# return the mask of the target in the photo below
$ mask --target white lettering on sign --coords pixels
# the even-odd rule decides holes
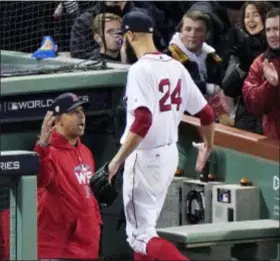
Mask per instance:
[[[272,213],[274,217],[278,219],[279,217],[279,205],[280,197],[279,193],[280,185],[280,181],[279,176],[275,176],[277,175],[273,176],[273,180],[272,185],[273,191],[275,192],[274,199],[275,204],[274,202]]]
[[[50,107],[53,103],[53,99],[46,99],[44,100],[31,100],[15,102],[8,102],[7,107],[9,111],[23,110],[28,109],[35,109],[46,108]],[[87,96],[80,96],[80,98],[81,100],[89,102],[89,96],[85,95]]]
[[[8,105],[8,109],[13,111],[16,110],[30,109],[41,108],[46,108],[51,106],[53,102],[53,100],[52,99],[49,99],[45,100],[32,100],[28,101],[14,102],[9,102]]]
[[[18,161],[9,161],[7,162],[0,162],[0,167],[1,171],[14,170],[19,170],[20,168],[20,162]]]
[[[279,190],[280,186],[280,181],[278,176],[274,176],[273,179],[273,190],[275,191]]]
[[[273,215],[274,217],[278,217],[278,219],[280,214],[279,211],[279,206],[273,206]]]

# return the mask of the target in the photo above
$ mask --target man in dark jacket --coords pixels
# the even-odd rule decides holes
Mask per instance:
[[[209,33],[210,27],[210,19],[208,15],[200,11],[189,11],[183,16],[180,27],[180,33],[175,33],[173,36],[168,48],[167,53],[175,59],[181,62],[189,72],[192,78],[203,94],[209,97],[219,94],[222,90],[220,87],[222,78],[221,71],[221,59],[216,53],[214,48],[209,45],[205,42]],[[231,124],[232,122],[225,112],[220,112],[215,116],[224,124]]]
[[[271,138],[280,140],[280,66],[280,8],[273,8],[267,15],[265,25],[266,35],[269,48],[266,52],[260,55],[253,63],[245,80],[242,90],[245,104],[249,112],[253,113],[256,115],[260,115],[264,114],[263,119],[263,125],[264,135],[265,135]]]
[[[221,58],[217,54],[214,48],[205,42],[209,33],[210,21],[208,15],[199,11],[188,11],[183,17],[180,26],[180,32],[174,34],[169,44],[167,53],[175,59],[180,61],[188,70],[196,84],[199,88],[202,94],[214,94],[221,89],[216,85],[220,85],[222,77],[220,67]],[[209,84],[215,84],[212,89]]]
[[[222,78],[221,71],[221,59],[216,53],[214,48],[209,45],[205,42],[209,33],[210,25],[210,18],[206,13],[199,11],[188,11],[182,18],[180,25],[180,32],[174,34],[167,50],[166,53],[175,59],[181,62],[189,72],[196,85],[197,85],[203,95],[213,96],[221,92],[221,88],[220,87]],[[179,143],[178,145],[179,149],[180,165],[177,170],[176,174],[180,175],[187,158],[184,150]],[[231,125],[232,121],[228,114],[221,112],[216,114],[216,116],[222,124]],[[217,112],[215,107],[215,112]]]
[[[93,37],[93,30],[92,26],[94,17],[98,14],[103,13],[112,13],[122,17],[127,13],[131,11],[139,8],[139,7],[148,12],[149,16],[153,17],[156,24],[162,24],[163,18],[163,13],[148,3],[143,3],[138,7],[137,4],[131,1],[98,1],[94,7],[88,11],[80,15],[75,21],[72,27],[70,41],[70,53],[73,58],[85,59],[89,59],[96,54],[95,50],[99,48],[99,46]],[[164,44],[160,35],[159,31],[155,35],[155,39],[157,44],[162,50]]]
[[[196,10],[201,11],[209,15],[211,19],[212,27],[210,31],[207,43],[214,47],[222,59],[222,67],[224,72],[229,61],[230,53],[230,49],[231,45],[235,42],[234,35],[232,31],[233,29],[239,21],[239,10],[244,2],[240,1],[226,1],[220,2],[214,1],[208,2],[200,1],[192,6],[189,11],[193,11]]]
[[[231,55],[227,69],[222,83],[222,87],[226,95],[232,98],[236,101],[236,107],[234,127],[259,134],[262,134],[262,114],[258,117],[248,112],[244,103],[242,92],[242,87],[251,65],[256,58],[267,49],[267,44],[264,27],[267,12],[271,9],[272,5],[268,2],[257,2],[249,2],[244,5],[241,10],[240,29],[236,28],[235,33],[236,34],[235,38],[236,40],[231,49]],[[251,24],[255,25],[251,30]]]

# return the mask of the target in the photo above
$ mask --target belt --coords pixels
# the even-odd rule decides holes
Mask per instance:
[[[139,148],[136,150],[151,150],[164,147],[169,146],[174,144],[174,142],[170,143],[168,143],[163,145],[155,146],[157,147],[145,148]]]

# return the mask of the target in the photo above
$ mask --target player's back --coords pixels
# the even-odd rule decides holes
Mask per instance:
[[[140,107],[147,107],[152,114],[152,124],[148,132],[138,147],[148,149],[158,147],[177,142],[178,138],[178,126],[181,120],[184,111],[188,111],[193,116],[203,109],[207,102],[192,79],[189,73],[182,64],[170,57],[164,54],[156,53],[158,54],[145,54],[134,64],[130,68],[128,73],[126,90],[127,106],[127,125],[121,141],[123,143],[135,119],[134,114],[135,110]]]
[[[143,141],[141,142],[140,147],[148,148],[162,146],[168,144],[177,142],[178,138],[178,126],[181,120],[184,109],[182,105],[182,69],[185,70],[179,62],[164,54],[159,53],[157,54],[147,54],[140,58],[138,62],[134,65],[139,68],[145,71],[147,88],[151,89],[148,93],[151,106],[150,109],[153,115],[153,121],[152,125]]]

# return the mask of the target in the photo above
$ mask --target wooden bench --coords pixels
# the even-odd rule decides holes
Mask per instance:
[[[162,237],[176,244],[184,254],[194,260],[231,260],[233,257],[241,259],[260,260],[268,260],[277,257],[277,243],[280,242],[280,221],[267,219],[268,220],[257,220],[234,222],[220,223],[216,223],[196,225],[161,228],[157,230],[160,237]],[[237,254],[233,253],[235,248],[242,247],[242,251],[237,251]],[[245,253],[244,247],[247,243],[248,247],[249,253]]]

